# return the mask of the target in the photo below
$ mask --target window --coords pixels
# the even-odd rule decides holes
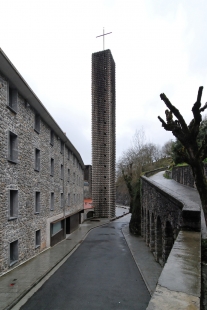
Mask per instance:
[[[36,171],[40,171],[40,150],[36,149],[35,150],[35,169]]]
[[[39,213],[40,211],[40,192],[35,192],[35,213]]]
[[[68,195],[68,206],[70,206],[70,192]]]
[[[63,141],[60,141],[60,152],[63,153],[64,151],[64,145]]]
[[[9,87],[8,103],[8,107],[13,111],[16,113],[17,113],[17,108],[18,94],[17,90],[13,88]]]
[[[18,214],[18,190],[10,190],[9,195],[9,217],[12,218],[16,218]]]
[[[9,131],[8,138],[8,160],[14,163],[17,163],[18,155],[18,142],[17,135]]]
[[[63,208],[64,204],[64,197],[62,192],[61,194],[61,208]]]
[[[51,168],[50,175],[53,176],[54,176],[54,160],[55,159],[51,158]]]
[[[50,134],[50,143],[53,147],[54,143],[54,133],[51,129]]]
[[[10,266],[11,266],[17,262],[18,260],[18,240],[15,241],[11,243],[10,244]]]
[[[62,221],[58,221],[60,222],[53,223],[52,226],[52,235],[55,235],[56,234],[63,229]]]
[[[50,206],[50,210],[53,211],[54,209],[54,192],[51,193]]]
[[[35,117],[34,130],[38,133],[40,133],[40,115],[36,114],[35,113]]]
[[[68,182],[70,182],[70,169],[68,169]]]
[[[39,230],[35,232],[35,246],[36,248],[40,247],[41,241],[41,237],[40,230]]]
[[[60,178],[63,179],[63,165],[61,164]]]

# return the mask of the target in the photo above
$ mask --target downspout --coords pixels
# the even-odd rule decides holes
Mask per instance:
[[[67,142],[64,142],[63,151],[63,210],[64,226],[64,236],[66,239],[66,227],[65,212],[65,206],[66,202],[65,193],[65,143]]]

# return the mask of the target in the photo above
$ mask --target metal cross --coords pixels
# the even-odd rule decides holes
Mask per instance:
[[[103,30],[103,35],[100,35],[95,38],[97,38],[103,36],[103,51],[104,49],[104,36],[112,33],[113,32],[106,33],[105,35],[104,31],[104,27]]]

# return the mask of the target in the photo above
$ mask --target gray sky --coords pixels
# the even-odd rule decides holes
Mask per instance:
[[[117,159],[124,150],[131,145],[132,137],[137,129],[144,128],[147,137],[150,142],[162,145],[172,137],[171,133],[165,132],[157,118],[158,114],[164,118],[166,108],[159,96],[163,91],[173,104],[177,106],[189,123],[192,115],[191,108],[196,99],[199,85],[204,87],[202,104],[207,101],[207,0],[124,0],[38,0],[34,1],[22,0],[0,0],[1,14],[1,33],[0,46],[33,90],[80,153],[85,164],[91,164],[91,53],[102,50],[102,39],[95,36],[102,34],[104,26],[106,32],[114,32],[106,37],[105,44],[106,49],[111,49],[116,65],[116,108]]]

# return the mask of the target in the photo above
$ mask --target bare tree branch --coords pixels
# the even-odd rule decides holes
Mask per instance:
[[[187,125],[184,119],[177,108],[171,104],[171,103],[164,93],[160,94],[161,101],[162,100],[163,100],[168,108],[169,108],[179,121],[180,124],[182,128],[185,133],[189,133],[189,130]]]

